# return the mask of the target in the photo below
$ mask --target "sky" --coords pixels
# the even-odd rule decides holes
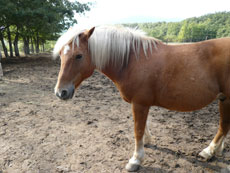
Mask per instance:
[[[164,21],[171,22],[180,21],[187,18],[194,17],[198,17],[209,13],[213,13],[223,11],[230,11],[230,0],[77,0],[80,2],[93,2],[93,4],[90,11],[85,13],[85,15],[75,15],[76,18],[79,24],[83,25],[96,26],[106,24],[111,24],[132,23],[139,22],[137,23],[146,22],[153,22]]]

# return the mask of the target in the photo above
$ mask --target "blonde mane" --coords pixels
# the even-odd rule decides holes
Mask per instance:
[[[95,28],[94,32],[90,38],[88,44],[91,55],[92,62],[94,63],[97,69],[103,69],[108,63],[112,63],[120,66],[127,65],[129,60],[130,52],[133,51],[137,59],[139,57],[141,46],[143,50],[146,57],[148,57],[148,49],[152,54],[152,47],[156,48],[156,43],[161,42],[153,38],[147,36],[143,31],[135,29],[127,28],[120,26],[101,26]],[[71,42],[74,43],[71,45],[77,44],[79,47],[79,34],[83,33],[86,29],[80,30],[71,29],[69,30],[59,38],[55,46],[53,54],[54,56],[58,56],[59,53],[63,47]]]

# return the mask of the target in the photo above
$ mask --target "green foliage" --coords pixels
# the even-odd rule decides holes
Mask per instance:
[[[168,42],[193,42],[222,37],[230,37],[230,12],[220,12],[218,13],[205,15],[197,18],[196,17],[187,19],[183,21],[179,22],[172,22],[168,23],[164,22],[153,23],[131,24],[125,24],[125,26],[133,27],[134,26],[139,28],[145,31],[148,35],[159,39]]]
[[[57,39],[59,33],[73,25],[77,23],[77,21],[74,17],[75,13],[83,13],[90,10],[90,3],[80,3],[75,0],[71,2],[68,0],[0,0],[0,31],[5,39],[9,37],[9,33],[6,33],[6,28],[10,28],[10,37],[17,40],[16,34],[19,38],[25,42],[29,44],[30,40],[34,40],[36,44],[44,44],[48,40],[53,40]],[[8,34],[8,36],[5,35]]]

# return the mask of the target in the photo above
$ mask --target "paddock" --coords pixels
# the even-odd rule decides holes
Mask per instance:
[[[59,69],[59,60],[53,61],[50,54],[42,54],[25,58],[9,59],[10,60],[3,59],[2,64],[4,76],[0,81],[0,172],[6,173],[19,172],[31,172],[54,173],[62,172],[67,173],[126,172],[125,166],[132,154],[134,147],[133,122],[130,105],[121,99],[118,91],[110,80],[96,71],[92,77],[83,82],[72,100],[63,102],[55,97],[53,90],[56,82]],[[224,170],[230,163],[230,140],[227,136],[225,152],[223,156],[213,158],[207,162],[198,156],[198,153],[208,145],[216,133],[218,127],[219,115],[217,100],[214,102],[201,110],[188,113],[184,113],[171,111],[157,107],[151,107],[149,115],[149,125],[152,136],[153,134],[152,144],[145,147],[146,156],[143,165],[138,172],[142,173],[151,172],[219,172]]]

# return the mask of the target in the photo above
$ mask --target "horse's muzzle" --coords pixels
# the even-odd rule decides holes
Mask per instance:
[[[73,97],[74,93],[74,87],[72,84],[71,86],[66,88],[60,89],[55,90],[55,93],[57,97],[63,100],[71,99]]]

